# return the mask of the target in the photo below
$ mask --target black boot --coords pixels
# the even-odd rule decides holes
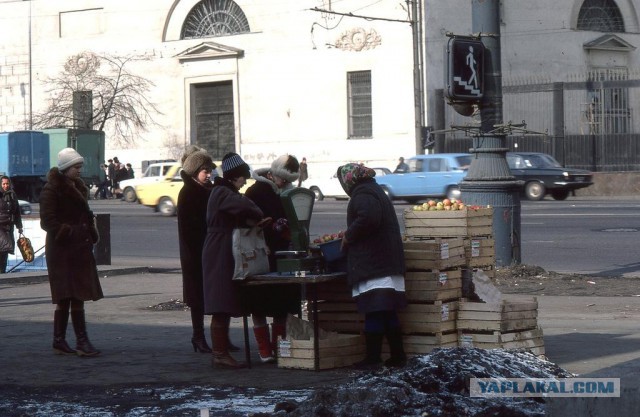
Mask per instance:
[[[387,330],[386,335],[390,350],[390,357],[385,362],[385,366],[390,367],[401,367],[405,365],[407,358],[404,350],[403,343],[402,333],[400,328],[392,328]]]
[[[376,369],[382,365],[382,360],[381,356],[384,333],[377,333],[365,332],[366,352],[365,359],[353,365],[358,369]]]
[[[69,314],[68,310],[55,310],[54,315],[54,333],[53,346],[54,353],[58,354],[69,355],[76,355],[76,351],[69,347],[66,341],[66,331],[68,323]]]
[[[99,355],[101,353],[99,350],[95,349],[89,340],[86,330],[85,314],[84,310],[71,310],[71,316],[76,338],[76,347],[77,355],[90,357]]]
[[[193,335],[191,341],[194,351],[195,352],[208,353],[212,353],[211,349],[207,343],[204,330],[204,316],[202,311],[197,309],[192,308],[191,311],[192,326],[193,330]]]

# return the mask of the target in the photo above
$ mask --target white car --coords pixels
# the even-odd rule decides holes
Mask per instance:
[[[303,182],[303,186],[314,192],[316,196],[316,201],[321,201],[327,197],[338,199],[348,199],[348,198],[337,177],[336,172],[333,175],[327,178],[310,178]],[[376,172],[376,178],[385,175],[392,173],[388,168],[378,167],[371,168]]]
[[[179,163],[175,161],[163,162],[153,163],[148,166],[141,178],[134,178],[121,181],[120,180],[119,187],[122,191],[124,200],[128,202],[133,202],[137,201],[137,195],[135,189],[136,186],[156,182],[163,180],[165,176],[171,167]]]

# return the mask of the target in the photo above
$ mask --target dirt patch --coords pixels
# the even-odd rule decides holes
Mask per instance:
[[[572,274],[563,274],[546,271],[539,266],[521,265],[497,269],[493,282],[504,294],[523,294],[557,296],[604,296],[608,297],[623,296],[640,296],[640,278],[599,276]]]

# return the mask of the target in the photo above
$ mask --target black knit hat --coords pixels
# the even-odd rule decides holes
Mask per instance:
[[[231,152],[226,154],[222,159],[222,163],[223,177],[229,180],[233,180],[241,176],[247,179],[251,177],[249,165],[245,163],[240,156],[236,153]]]

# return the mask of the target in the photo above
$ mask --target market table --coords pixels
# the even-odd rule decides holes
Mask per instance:
[[[346,272],[337,272],[317,274],[307,274],[303,276],[297,275],[293,273],[284,273],[274,272],[272,273],[250,276],[242,281],[242,286],[271,285],[283,285],[298,284],[302,288],[308,287],[311,304],[312,322],[314,338],[313,349],[314,347],[314,370],[319,371],[319,336],[318,313],[318,300],[317,285],[346,277]],[[249,368],[251,366],[249,338],[248,321],[248,314],[243,314],[243,327],[246,361]]]

